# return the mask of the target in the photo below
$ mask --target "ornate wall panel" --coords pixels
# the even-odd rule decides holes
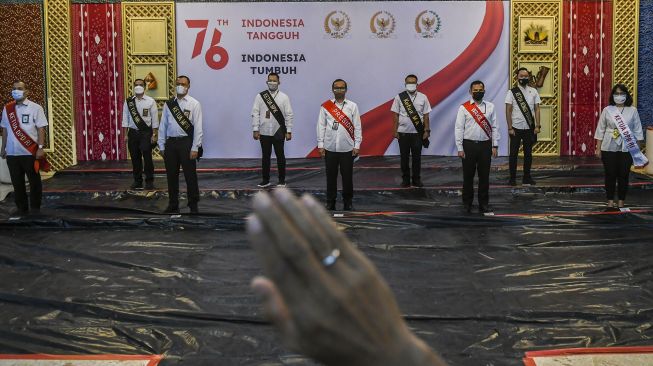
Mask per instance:
[[[73,104],[70,26],[70,0],[45,0],[45,20],[46,52],[48,103],[49,117],[53,132],[49,139],[52,143],[52,150],[49,154],[49,158],[55,171],[76,164]]]
[[[580,0],[564,1],[563,31],[562,94],[562,155],[590,156],[594,154],[595,143],[594,134],[598,118],[602,110],[608,103],[611,85],[612,63],[612,4],[611,0],[589,2]]]
[[[613,11],[613,25],[614,29],[613,38],[613,52],[612,77],[613,83],[621,83],[627,86],[633,92],[633,97],[637,102],[637,95],[638,43],[639,15],[639,0],[615,0]]]
[[[640,1],[639,20],[639,35],[638,80],[638,89],[640,92],[637,99],[638,109],[643,125],[648,126],[653,125],[653,87],[653,1]]]
[[[512,83],[516,81],[515,72],[521,63],[551,63],[551,69],[548,76],[552,78],[552,97],[542,97],[542,106],[547,106],[551,116],[550,133],[551,141],[538,141],[534,148],[534,154],[541,155],[560,155],[560,130],[561,72],[561,29],[562,1],[558,0],[543,1],[513,0],[511,4],[511,59],[510,72]],[[553,31],[549,35],[552,39],[552,53],[539,53],[519,52],[519,40],[524,35],[519,32],[519,17],[553,17]]]
[[[0,104],[4,105],[11,100],[11,90],[14,80],[22,80],[26,82],[31,94],[28,98],[46,108],[47,114],[44,48],[43,7],[42,2],[38,0],[38,3],[0,4],[0,56]],[[22,21],[16,22],[16,18]],[[21,52],[15,52],[19,48]]]
[[[150,68],[154,70],[162,69],[167,71],[155,74],[158,91],[167,90],[161,97],[169,98],[174,90],[176,74],[175,12],[174,2],[165,2],[148,1],[144,2],[122,2],[124,69],[124,77],[125,95],[131,95],[131,86],[135,78],[144,78],[148,75],[135,74],[135,70],[140,70]],[[140,42],[141,36],[134,31],[145,32],[152,31],[155,36],[158,29],[165,29],[165,37],[161,37],[164,42],[154,42],[160,45],[165,45],[166,49],[152,45],[143,46]],[[164,100],[158,98],[159,109],[163,106]],[[165,28],[160,22],[165,21]]]
[[[102,4],[72,4],[73,73],[75,96],[75,115],[77,154],[78,160],[118,160],[126,157],[124,140],[120,134],[122,118],[123,88],[122,82],[123,78],[122,37],[120,4],[106,3]]]

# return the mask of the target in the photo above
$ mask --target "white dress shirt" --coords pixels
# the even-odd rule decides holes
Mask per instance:
[[[512,118],[512,127],[516,129],[531,129],[519,106],[514,98],[512,91],[508,90],[505,100],[505,104],[511,104],[513,108],[511,116]],[[520,84],[518,87],[520,88],[531,111],[531,112],[535,118],[535,105],[541,104],[541,99],[536,89],[529,86],[523,87]]]
[[[146,124],[154,129],[158,129],[159,125],[158,107],[156,101],[151,97],[144,94],[142,98],[135,97],[135,102],[137,110],[143,120]],[[129,112],[126,100],[123,109],[122,127],[138,130],[138,128]]]
[[[38,128],[44,128],[48,125],[48,121],[41,106],[25,98],[20,104],[16,104],[16,114],[20,128],[36,142],[38,143]],[[16,138],[10,126],[6,108],[3,109],[0,127],[5,128],[7,133],[7,142],[5,149],[7,155],[15,156],[32,155]]]
[[[191,151],[198,151],[198,147],[202,145],[202,138],[203,134],[202,129],[202,110],[199,101],[188,95],[187,95],[180,99],[176,98],[180,108],[194,126],[194,133]],[[159,125],[158,143],[160,151],[165,149],[165,142],[168,137],[182,137],[187,135],[174,118],[167,106],[165,103],[163,110],[161,121]]]
[[[324,107],[320,108],[319,116],[317,126],[317,136],[318,148],[323,148],[331,152],[348,152],[354,149],[359,149],[362,141],[362,129],[359,111],[357,105],[352,101],[345,99],[343,104],[337,103],[333,98],[332,100],[345,114],[352,122],[354,126],[354,139],[352,139],[346,129],[338,123]]]
[[[274,136],[277,131],[280,127],[279,123],[271,112],[267,113],[269,110],[266,104],[260,94],[257,94],[255,98],[251,114],[252,118],[252,127],[254,132],[258,131],[262,136]],[[275,102],[284,116],[286,128],[288,133],[292,133],[293,113],[289,98],[286,94],[278,90],[275,92],[270,92]]]
[[[418,133],[413,123],[409,117],[398,95],[394,99],[391,109],[392,112],[399,114],[399,124],[397,132],[404,133]],[[423,116],[431,112],[431,107],[428,98],[424,94],[417,91],[412,95],[408,93],[418,114],[423,122]]]
[[[602,140],[601,147],[601,151],[622,152],[628,152],[628,149],[623,142],[623,137],[619,134],[617,138],[614,138],[614,130],[619,131],[615,121],[606,106],[602,112],[598,122],[595,134],[595,139]],[[638,141],[644,140],[642,125],[637,109],[631,106],[629,107],[623,107],[622,115],[629,128]],[[621,107],[617,109],[621,112]]]
[[[458,110],[455,125],[455,142],[458,151],[463,151],[463,139],[478,141],[485,141],[489,140],[487,135],[463,105],[461,105]],[[496,119],[495,107],[493,103],[485,101],[482,101],[477,107],[486,117],[492,128],[492,147],[498,147],[500,136]],[[471,103],[476,103],[472,98]]]

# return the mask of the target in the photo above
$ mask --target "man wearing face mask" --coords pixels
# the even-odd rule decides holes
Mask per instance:
[[[424,187],[421,178],[421,153],[422,147],[428,148],[430,134],[429,115],[431,109],[429,100],[425,95],[417,91],[418,81],[417,76],[410,74],[405,79],[405,86],[406,90],[396,96],[394,99],[391,109],[393,113],[394,127],[394,137],[398,140],[400,149],[401,158],[402,180],[401,187],[409,187],[411,183],[411,171],[409,161],[411,153],[412,155],[412,184],[416,187]]]
[[[537,139],[537,135],[540,131],[540,106],[541,100],[539,94],[536,89],[529,86],[530,74],[528,70],[523,67],[517,70],[518,85],[508,91],[505,99],[506,109],[506,116],[510,141],[510,147],[509,164],[510,176],[509,185],[516,186],[516,178],[517,160],[521,142],[523,142],[524,161],[522,185],[534,185],[535,183],[531,175],[532,155],[532,148]]]
[[[284,93],[279,90],[280,79],[278,73],[269,73],[267,81],[268,89],[256,95],[251,113],[252,119],[253,136],[254,140],[259,140],[262,148],[262,180],[258,187],[265,188],[270,186],[270,175],[271,155],[273,146],[276,155],[278,171],[278,182],[277,186],[282,187],[286,185],[285,180],[285,173],[286,161],[284,151],[284,141],[290,141],[292,137],[291,133],[293,117],[293,113],[290,102],[289,97]]]
[[[42,199],[42,184],[39,170],[49,171],[49,165],[45,159],[44,145],[48,121],[41,106],[27,99],[29,92],[25,83],[21,81],[13,82],[12,96],[14,100],[6,105],[3,110],[0,125],[2,129],[2,144],[0,152],[0,157],[6,159],[14,191],[15,201],[17,208],[12,214],[21,216],[27,214],[30,209],[34,212],[39,212]],[[26,192],[25,179],[26,174],[30,185],[30,195],[29,200]]]
[[[455,124],[455,137],[458,156],[462,158],[464,181],[462,195],[465,212],[471,212],[474,195],[474,176],[478,171],[479,181],[478,191],[479,213],[485,213],[490,212],[489,203],[489,177],[491,158],[498,155],[498,143],[500,136],[497,123],[494,104],[483,100],[485,92],[484,83],[479,80],[471,82],[469,91],[472,98],[459,107]]]
[[[347,90],[347,83],[341,79],[337,79],[332,84],[334,99],[328,100],[322,104],[319,114],[317,126],[317,138],[319,153],[325,158],[327,179],[327,201],[326,206],[328,210],[335,210],[336,202],[338,169],[341,173],[342,179],[344,210],[349,211],[353,210],[352,202],[353,196],[353,166],[354,158],[358,155],[362,139],[362,130],[359,110],[355,103],[345,98]]]
[[[159,148],[164,157],[167,179],[169,199],[169,204],[163,213],[179,213],[179,175],[180,165],[183,170],[187,187],[188,204],[191,214],[198,214],[199,191],[196,168],[196,161],[202,154],[202,112],[200,103],[188,94],[190,86],[190,78],[182,75],[176,79],[176,97],[167,101],[164,107],[159,127],[158,142]]]
[[[143,171],[145,174],[145,189],[150,190],[154,189],[153,181],[154,179],[154,168],[152,158],[152,146],[157,140],[156,135],[159,127],[158,114],[158,108],[155,100],[145,94],[145,83],[143,79],[136,79],[134,82],[134,95],[126,100],[124,104],[122,125],[123,129],[123,134],[127,144],[131,158],[133,170],[134,181],[130,189],[143,190]]]

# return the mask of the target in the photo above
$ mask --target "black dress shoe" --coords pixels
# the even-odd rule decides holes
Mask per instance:
[[[516,182],[516,178],[511,178],[508,180],[508,184],[511,186],[515,186],[517,185]]]
[[[177,214],[180,212],[178,206],[170,206],[170,205],[166,207],[166,209],[162,212],[165,214]]]
[[[408,180],[403,180],[401,184],[402,189],[403,188],[407,188],[410,187],[410,181]]]
[[[332,211],[334,211],[336,209],[336,205],[335,201],[329,201],[331,202],[327,202],[325,206],[327,210]]]
[[[353,211],[353,206],[351,202],[345,202],[343,208],[344,211]]]
[[[467,213],[471,213],[472,209],[472,205],[464,205],[464,211]]]
[[[156,189],[153,183],[154,182],[146,182],[145,185],[145,190],[154,190]]]
[[[524,178],[522,184],[527,186],[536,185],[536,183],[534,179],[531,178],[533,177],[527,177],[529,178]]]
[[[413,182],[413,186],[416,187],[420,188],[423,187],[423,183],[422,183],[421,179],[414,179]]]
[[[272,185],[271,184],[269,181],[263,181],[261,182],[257,185],[257,186],[261,188],[266,188]]]
[[[193,204],[189,204],[190,212],[190,213],[194,215],[195,214],[199,214],[198,205],[199,204],[195,203]]]
[[[135,190],[142,190],[143,188],[143,184],[138,182],[134,182],[130,187],[130,189]]]
[[[27,215],[30,212],[26,209],[17,209],[19,208],[12,210],[10,213],[10,217],[19,217]]]
[[[480,206],[479,208],[479,212],[482,214],[492,212],[492,209],[488,206]]]

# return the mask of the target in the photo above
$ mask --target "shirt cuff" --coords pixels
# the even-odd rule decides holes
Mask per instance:
[[[356,149],[360,149],[360,143],[355,143],[354,148]]]
[[[318,142],[318,148],[324,148],[324,143],[320,142]]]
[[[288,133],[292,133],[292,132],[291,128],[288,128],[287,126],[286,131]]]
[[[199,146],[201,145],[193,145],[191,149],[191,151],[198,152],[199,150]]]
[[[464,151],[462,144],[458,145],[460,144],[456,144],[456,145],[458,152]]]

